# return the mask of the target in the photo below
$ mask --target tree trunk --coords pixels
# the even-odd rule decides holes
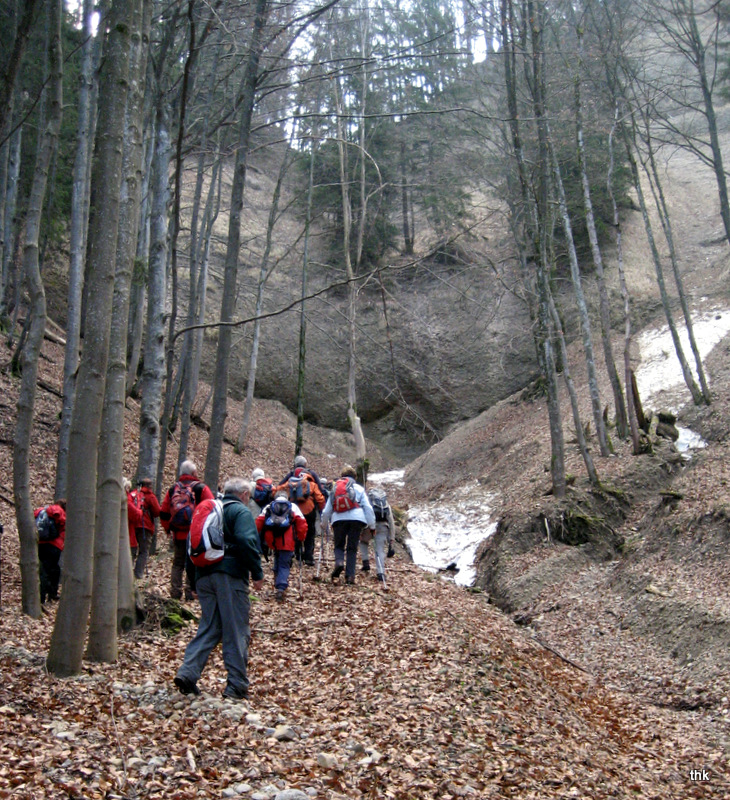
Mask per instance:
[[[215,367],[213,401],[205,471],[205,482],[214,489],[218,484],[220,463],[227,410],[228,377],[231,347],[231,329],[228,324],[232,321],[235,310],[241,230],[241,221],[251,126],[263,39],[268,12],[268,0],[256,0],[254,24],[242,88],[241,116],[231,195],[228,236],[224,266],[224,278],[220,320],[223,324],[219,330]]]
[[[656,243],[643,191],[638,167],[626,126],[622,126],[624,142],[641,211],[642,217],[654,264],[660,296],[677,357],[680,364],[685,382],[690,391],[694,402],[697,406],[703,402],[702,395],[694,380],[691,370],[684,354],[677,328],[672,314],[670,300],[667,292],[660,255]]]
[[[590,318],[582,286],[582,281],[572,231],[572,227],[559,165],[550,136],[549,126],[545,120],[547,146],[551,160],[555,184],[558,194],[558,205],[568,250],[572,282],[578,310],[588,377],[588,382],[594,421],[601,454],[604,458],[610,454],[603,417],[594,356]]]
[[[0,77],[0,144],[4,143],[13,109],[13,97],[15,92],[16,82],[35,17],[36,8],[40,5],[38,0],[21,0],[20,15],[15,31],[12,48],[4,67],[3,73]]]
[[[89,256],[90,264],[85,332],[86,344],[80,362],[70,439],[66,538],[65,542],[63,587],[47,661],[48,670],[59,677],[78,673],[81,667],[91,594],[92,565],[89,555],[94,549],[94,529],[96,510],[98,439],[100,432],[109,349],[119,213],[123,139],[128,83],[131,27],[130,8],[126,0],[113,0],[110,16],[108,45],[100,76],[99,117],[92,179],[96,208],[89,238]]]
[[[575,78],[575,96],[577,147],[586,222],[593,261],[598,280],[601,336],[605,363],[614,398],[617,431],[620,438],[625,438],[628,434],[628,424],[623,392],[615,363],[611,338],[611,327],[608,294],[604,277],[603,262],[596,229],[590,186],[587,173],[583,129],[582,106],[580,87],[580,73]],[[578,36],[580,61],[579,66],[583,64],[582,33],[579,27]]]
[[[305,299],[307,291],[309,264],[309,248],[311,225],[315,158],[318,140],[318,136],[312,135],[311,144],[304,237],[304,247],[302,269],[299,351],[298,357],[297,404],[297,424],[295,442],[295,456],[301,453],[303,447],[304,427],[306,360],[306,326]]]
[[[36,389],[38,363],[46,324],[46,302],[39,261],[39,235],[51,159],[58,140],[62,114],[61,0],[52,0],[48,6],[48,64],[49,76],[47,84],[46,118],[35,165],[33,179],[26,217],[26,232],[24,250],[24,271],[30,301],[29,314],[30,324],[22,359],[22,374],[14,439],[13,462],[13,478],[15,510],[20,543],[20,556],[22,603],[23,612],[37,619],[41,614],[38,567],[37,535],[31,502],[30,473],[30,450]]]
[[[75,391],[75,381],[79,358],[81,326],[81,304],[83,287],[85,248],[87,237],[88,218],[86,201],[88,196],[89,162],[91,158],[91,141],[90,130],[93,111],[91,104],[93,90],[92,57],[93,53],[92,20],[95,5],[93,0],[83,0],[83,42],[81,60],[76,151],[73,169],[73,180],[70,231],[70,257],[68,277],[66,338],[63,378],[63,396],[57,456],[55,497],[66,497],[70,427]]]
[[[624,371],[624,380],[626,388],[627,417],[631,434],[634,455],[638,455],[640,450],[640,435],[633,395],[631,390],[632,380],[631,355],[630,351],[632,334],[631,328],[630,297],[626,282],[623,254],[623,244],[620,217],[613,189],[613,182],[614,157],[613,142],[616,124],[615,121],[609,135],[609,164],[607,180],[607,189],[612,204],[613,222],[616,233],[616,246],[620,289],[623,302],[624,326],[624,347],[623,351]],[[617,104],[615,115],[617,121],[619,113]]]
[[[120,530],[113,522],[117,518],[115,511],[122,503],[126,513],[126,496],[122,483],[123,466],[127,332],[131,279],[136,248],[141,196],[142,131],[144,80],[149,42],[151,1],[136,0],[131,4],[132,42],[129,71],[130,78],[123,160],[113,304],[109,356],[99,448],[99,454],[96,526],[94,542],[94,566],[87,656],[89,660],[111,663],[116,661],[119,599],[120,553]],[[123,585],[134,579],[131,575],[123,578]],[[127,529],[127,551],[129,546]]]
[[[249,369],[243,418],[235,450],[238,455],[242,452],[245,442],[252,411],[254,399],[261,321],[258,317],[262,314],[265,285],[274,268],[269,269],[269,260],[272,247],[273,234],[279,212],[279,204],[282,185],[290,164],[290,159],[286,154],[281,163],[268,217],[266,240],[260,266],[255,311],[254,331],[249,362]],[[300,356],[301,354],[301,327],[300,329]]]
[[[170,157],[170,144],[165,109],[160,107],[157,114],[155,149],[153,163],[151,219],[150,224],[150,251],[148,281],[147,318],[141,385],[140,434],[137,476],[154,478],[157,473],[160,442],[160,412],[164,374],[164,329],[165,315],[168,218],[167,214],[169,190],[168,180]],[[161,487],[156,484],[155,491],[159,494]]]
[[[4,231],[3,235],[4,245],[2,261],[0,265],[2,272],[2,282],[0,288],[0,327],[6,322],[8,313],[15,304],[11,299],[11,290],[13,286],[12,273],[13,258],[16,250],[15,218],[16,212],[19,182],[21,154],[22,126],[18,126],[8,142],[8,161],[4,210],[4,217],[0,222],[3,226]]]
[[[183,147],[189,90],[192,82],[191,70],[196,54],[196,31],[194,15],[195,0],[188,0],[188,18],[189,38],[180,92],[179,113],[175,155],[173,208],[171,218],[170,257],[171,299],[168,327],[166,358],[166,375],[163,408],[161,423],[160,453],[157,466],[158,485],[161,485],[166,458],[168,437],[174,429],[175,408],[179,397],[178,391],[187,366],[183,357],[178,370],[179,379],[174,381],[175,343],[175,330],[177,323],[178,299],[178,242],[181,223],[181,203],[182,199]],[[191,280],[189,288],[190,295],[188,305],[194,303],[194,284]]]
[[[709,405],[711,401],[711,396],[695,335],[691,310],[688,303],[678,263],[671,221],[658,169],[656,163],[652,139],[647,121],[645,142],[650,169],[645,168],[652,191],[667,245],[675,283],[686,326],[690,348],[694,356],[696,370],[704,403]]]
[[[209,254],[213,227],[219,213],[222,167],[217,149],[204,216],[201,239],[202,246],[197,259],[199,266],[197,273],[196,306],[193,324],[202,325],[205,321],[206,297]],[[180,443],[178,459],[178,465],[187,458],[190,424],[192,411],[198,389],[200,365],[203,341],[203,329],[197,329],[192,332],[189,359],[189,368],[186,373],[182,401]]]

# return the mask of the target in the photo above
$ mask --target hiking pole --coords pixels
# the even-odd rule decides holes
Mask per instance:
[[[301,601],[303,598],[303,593],[302,570],[302,558],[300,552],[300,558],[298,559],[299,569],[299,595]]]
[[[316,573],[314,577],[314,582],[318,582],[321,580],[320,576],[322,564],[324,559],[324,539],[326,531],[326,527],[321,525],[320,530],[320,546],[317,566]]]
[[[388,589],[385,572],[385,566],[382,562],[376,548],[375,552],[376,564],[379,574],[382,574],[383,578],[383,590],[387,592]]]

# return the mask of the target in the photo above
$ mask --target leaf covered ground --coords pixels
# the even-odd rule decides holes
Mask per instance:
[[[58,681],[44,669],[44,655],[53,624],[53,611],[37,621],[18,614],[15,581],[6,582],[0,644],[0,798],[162,798],[273,797],[283,789],[297,789],[318,798],[596,798],[630,797],[673,798],[727,797],[726,762],[664,715],[659,716],[610,691],[524,634],[479,595],[470,593],[438,577],[424,574],[399,555],[391,563],[387,593],[371,576],[359,574],[356,587],[313,581],[314,569],[305,567],[301,597],[296,572],[285,604],[275,602],[270,582],[253,604],[250,664],[251,698],[247,704],[221,700],[226,675],[216,650],[200,682],[203,693],[199,698],[181,697],[171,682],[195,624],[171,636],[159,625],[170,555],[161,551],[144,583],[150,612],[144,626],[122,639],[117,665],[84,664],[83,675]]]

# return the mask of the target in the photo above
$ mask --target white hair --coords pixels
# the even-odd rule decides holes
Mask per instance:
[[[223,495],[232,494],[240,497],[246,492],[250,497],[251,493],[251,485],[249,481],[241,477],[234,477],[229,479],[224,483],[223,490]]]
[[[185,460],[180,467],[180,475],[186,474],[194,476],[197,476],[197,466],[193,461],[189,460]]]

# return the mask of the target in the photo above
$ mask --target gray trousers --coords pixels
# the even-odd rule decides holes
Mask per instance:
[[[221,642],[223,659],[228,675],[227,688],[238,693],[247,691],[249,684],[247,676],[248,648],[250,636],[249,617],[250,604],[248,582],[220,571],[200,578],[195,584],[201,609],[201,617],[196,635],[187,646],[182,664],[176,677],[186,678],[193,682],[197,682],[212,650]]]

